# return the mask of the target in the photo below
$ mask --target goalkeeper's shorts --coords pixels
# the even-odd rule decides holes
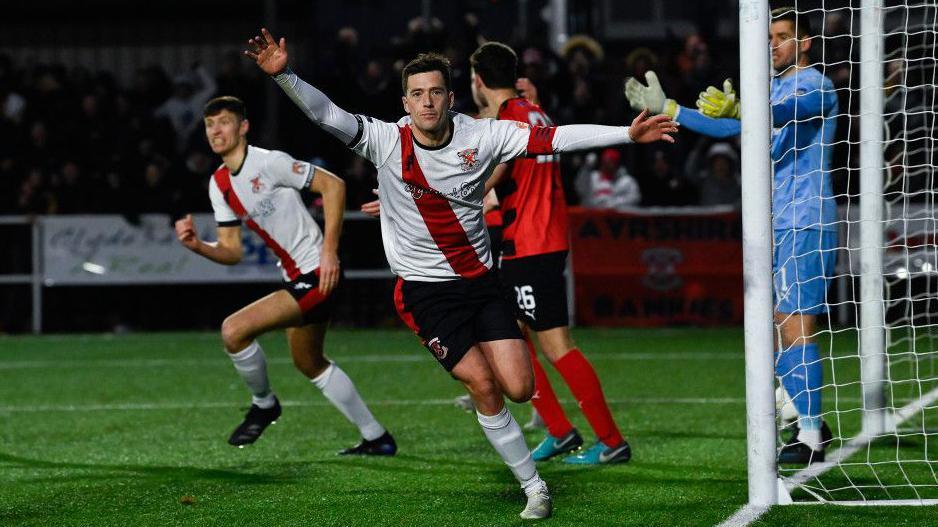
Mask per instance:
[[[775,310],[780,313],[813,315],[828,312],[827,289],[835,270],[837,248],[837,233],[833,231],[824,231],[816,229],[807,229],[801,230],[788,229],[774,231],[773,270]]]

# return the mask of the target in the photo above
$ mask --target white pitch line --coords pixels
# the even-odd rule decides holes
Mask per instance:
[[[219,353],[219,358],[208,359],[63,359],[8,361],[0,361],[0,370],[91,367],[112,367],[123,368],[127,367],[192,366],[215,366],[227,363]],[[665,360],[743,360],[743,354],[730,353],[608,353],[606,354],[594,354],[589,357],[591,361],[642,361]],[[410,354],[381,354],[338,356],[336,362],[345,363],[426,362],[432,365],[432,358],[418,350]],[[292,359],[275,357],[267,359],[269,364],[292,364]]]
[[[878,436],[861,433],[828,456],[824,462],[812,464],[804,469],[785,479],[785,487],[789,492],[800,486],[811,479],[819,476],[863,448]],[[921,397],[905,405],[894,413],[893,427],[897,427],[905,421],[938,399],[938,388],[936,388]]]
[[[717,527],[746,527],[754,522],[766,512],[770,508],[766,506],[753,505],[747,504],[739,509],[731,516],[718,525]]]
[[[173,410],[185,409],[236,408],[239,403],[214,401],[194,403],[180,402],[152,403],[103,403],[60,405],[53,404],[0,406],[0,413],[65,412],[126,411]],[[679,405],[692,404],[706,405],[745,404],[744,398],[637,398],[611,399],[606,402],[612,405],[633,404],[637,405],[644,404]],[[369,406],[453,406],[455,397],[443,399],[395,399],[368,401]],[[281,405],[291,407],[319,407],[332,405],[327,401],[303,401],[283,400]],[[575,401],[561,400],[563,404],[575,404]]]
[[[812,479],[818,477],[869,444],[874,439],[878,436],[861,433],[827,456],[824,462],[812,464],[789,477],[784,479],[785,489],[790,492]],[[908,403],[893,414],[892,426],[896,427],[928,406],[938,400],[938,387],[919,398]],[[747,504],[741,508],[729,518],[719,525],[719,527],[746,527],[757,520],[770,508],[765,506],[756,506]]]

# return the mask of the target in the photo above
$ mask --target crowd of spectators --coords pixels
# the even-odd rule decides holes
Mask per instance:
[[[0,214],[120,213],[130,217],[147,212],[178,213],[211,210],[205,190],[208,178],[218,161],[208,148],[201,131],[201,108],[210,97],[223,94],[241,96],[247,103],[252,125],[251,142],[324,164],[348,180],[349,209],[373,198],[374,169],[334,140],[319,135],[284,98],[277,119],[264,119],[266,84],[250,62],[233,50],[213,72],[198,64],[171,73],[156,66],[139,66],[128,85],[118,82],[116,72],[90,71],[82,67],[27,63],[0,54]],[[624,124],[634,117],[620,92],[623,80],[655,68],[672,98],[692,106],[698,91],[736,73],[736,65],[715,62],[713,46],[723,45],[720,56],[735,56],[735,42],[709,42],[699,33],[663,42],[630,44],[616,51],[587,36],[573,36],[558,54],[543,46],[512,42],[519,56],[519,75],[530,78],[537,88],[542,105],[557,124],[583,123]],[[569,203],[606,208],[645,206],[739,205],[738,145],[734,142],[717,142],[682,131],[678,144],[632,147],[562,157]],[[405,31],[377,50],[364,45],[355,27],[339,28],[330,47],[302,50],[303,61],[294,67],[347,110],[395,122],[401,117],[400,70],[417,52],[432,50],[445,53],[453,61],[457,111],[474,113],[469,87],[468,56],[486,37],[478,19],[469,14],[455,27],[446,27],[437,19],[415,18]],[[275,138],[266,145],[261,138]]]

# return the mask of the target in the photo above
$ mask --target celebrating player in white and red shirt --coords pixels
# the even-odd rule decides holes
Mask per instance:
[[[265,29],[263,35],[250,39],[247,53],[265,73],[269,74],[312,121],[374,164],[378,171],[383,243],[392,271],[399,276],[396,298],[401,315],[416,332],[443,367],[464,384],[476,405],[477,417],[488,439],[517,478],[529,499],[521,518],[549,517],[553,505],[546,485],[539,476],[520,429],[505,406],[503,395],[516,402],[529,401],[533,391],[533,376],[528,355],[508,304],[504,300],[492,269],[493,260],[482,212],[486,183],[497,165],[515,158],[628,143],[673,140],[669,134],[678,130],[668,117],[640,115],[629,127],[578,125],[562,127],[531,127],[525,123],[477,119],[449,111],[453,101],[449,60],[437,54],[421,54],[402,69],[403,106],[408,116],[393,124],[348,113],[287,69],[286,39],[277,42]]]
[[[235,97],[225,96],[208,101],[204,111],[205,131],[212,150],[224,160],[210,180],[209,193],[217,224],[217,242],[205,242],[200,239],[190,216],[176,222],[177,237],[184,246],[196,253],[220,264],[233,265],[242,259],[241,222],[263,239],[279,260],[285,282],[283,288],[243,308],[227,318],[222,325],[222,340],[236,369],[252,393],[252,404],[244,420],[230,436],[229,443],[240,447],[254,442],[281,414],[281,405],[270,387],[264,354],[256,338],[269,330],[285,327],[294,364],[350,422],[357,426],[363,438],[359,445],[343,450],[339,454],[394,455],[397,445],[384,427],[375,420],[347,375],[323,355],[323,340],[335,300],[335,289],[342,279],[337,252],[345,201],[345,183],[333,174],[319,167],[293,159],[286,153],[249,146],[245,137],[249,128],[244,103]],[[325,220],[325,236],[304,206],[299,191],[306,188],[322,195]]]
[[[503,236],[500,259],[500,276],[507,296],[515,301],[515,316],[524,326],[534,331],[542,351],[565,380],[597,437],[597,444],[563,461],[575,464],[593,464],[627,462],[631,456],[631,447],[622,436],[611,414],[597,375],[592,366],[574,343],[570,334],[564,273],[568,250],[567,209],[561,180],[559,156],[542,156],[513,160],[493,178],[503,217]],[[473,98],[481,110],[481,116],[545,126],[551,125],[551,120],[538,105],[517,94],[517,56],[511,48],[498,42],[488,42],[477,49],[470,58]],[[579,449],[584,441],[568,419],[529,341],[536,392],[531,402],[548,427],[548,435],[532,453],[536,462]],[[527,83],[528,92],[534,87]]]

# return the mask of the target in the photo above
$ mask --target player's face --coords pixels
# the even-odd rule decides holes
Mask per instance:
[[[213,152],[219,155],[223,156],[239,146],[247,133],[248,128],[248,124],[247,120],[243,120],[229,110],[222,110],[217,114],[210,116],[204,118],[205,131],[207,139]]]
[[[779,72],[795,64],[799,57],[799,47],[802,53],[806,52],[810,45],[810,41],[798,42],[795,36],[795,29],[793,23],[787,20],[780,20],[771,24],[769,37],[773,68]]]
[[[414,125],[422,131],[429,133],[436,133],[442,130],[447,124],[446,114],[453,103],[453,93],[447,90],[442,72],[432,71],[410,75],[407,80],[407,90],[403,99],[404,109],[409,114]]]

